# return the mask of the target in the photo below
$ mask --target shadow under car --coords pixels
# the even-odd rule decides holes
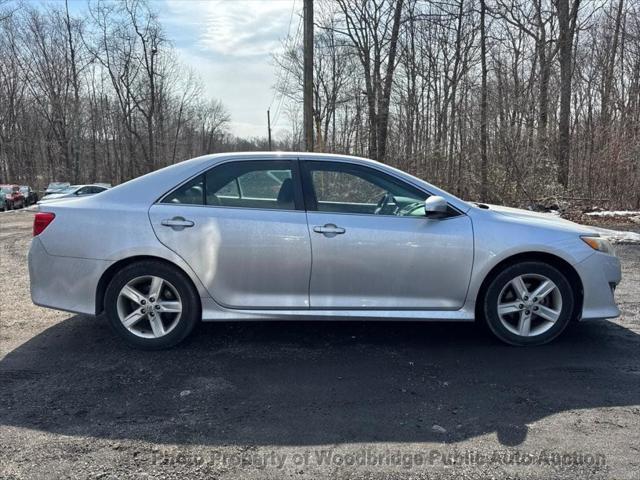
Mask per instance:
[[[390,322],[286,322],[204,323],[187,342],[171,350],[151,352],[130,349],[111,333],[104,317],[73,316],[46,330],[6,355],[0,362],[0,424],[71,435],[185,444],[311,445],[344,442],[454,442],[495,431],[504,445],[519,445],[527,436],[527,423],[567,410],[640,404],[640,352],[638,335],[616,324],[603,321],[577,325],[552,344],[534,348],[516,348],[503,345],[471,324]],[[440,425],[446,432],[434,431],[433,425]]]

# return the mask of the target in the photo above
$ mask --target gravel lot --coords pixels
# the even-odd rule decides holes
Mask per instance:
[[[26,258],[33,214],[22,211],[0,215],[0,478],[257,478],[606,478],[637,479],[640,466],[640,246],[618,246],[624,270],[618,296],[623,315],[617,320],[580,324],[550,345],[529,349],[505,347],[473,325],[422,323],[227,323],[202,325],[186,343],[171,351],[144,352],[128,349],[111,333],[104,319],[51,311],[30,304]]]

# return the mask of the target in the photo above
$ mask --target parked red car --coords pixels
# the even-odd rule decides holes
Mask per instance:
[[[25,199],[24,195],[20,191],[20,187],[17,185],[0,185],[0,193],[4,198],[4,209],[9,210],[25,207]]]

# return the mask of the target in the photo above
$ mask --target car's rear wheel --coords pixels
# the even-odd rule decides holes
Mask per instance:
[[[179,270],[163,262],[155,261],[141,261],[124,267],[110,281],[105,294],[105,311],[112,327],[126,342],[135,347],[146,349],[160,349],[172,347],[187,337],[201,317],[200,305],[197,293],[187,276]]]
[[[556,338],[567,326],[572,318],[575,301],[573,290],[565,275],[553,266],[542,262],[530,261],[508,266],[492,280],[486,291],[483,308],[485,319],[490,329],[498,338],[507,343],[520,346],[544,344]]]

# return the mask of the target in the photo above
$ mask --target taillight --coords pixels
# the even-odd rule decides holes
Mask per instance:
[[[55,213],[45,212],[37,212],[34,219],[33,230],[33,235],[34,237],[38,235],[43,232],[54,219],[55,217]]]

